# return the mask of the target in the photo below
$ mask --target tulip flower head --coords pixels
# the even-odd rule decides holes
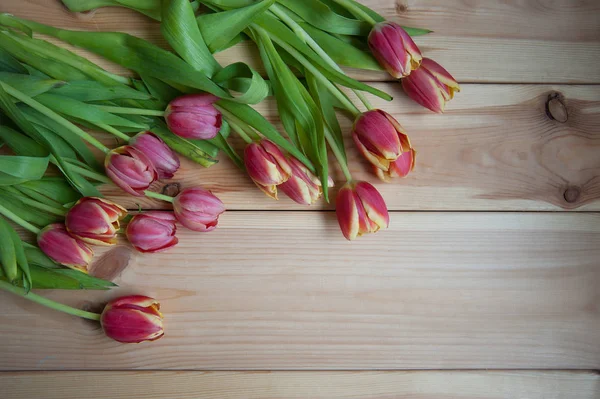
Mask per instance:
[[[110,201],[104,199],[92,197],[86,197],[79,200],[69,211],[66,216],[65,223],[67,231],[74,237],[79,239],[88,244],[97,245],[112,245],[116,243],[117,239],[117,233],[120,227],[120,220],[126,216],[127,212],[124,208]]]
[[[213,105],[218,99],[216,96],[206,93],[200,94],[192,94],[179,97],[172,101],[167,108],[165,115],[165,119],[170,130],[178,136],[190,139],[212,139],[217,135],[222,125],[222,115]]]
[[[125,191],[136,196],[143,196],[145,190],[158,179],[158,174],[152,162],[143,152],[132,146],[126,145],[110,151],[105,160],[106,174],[114,183]]]
[[[214,230],[218,224],[219,216],[227,210],[221,200],[209,191],[199,187],[195,188],[185,189],[173,200],[173,206],[175,215],[178,221],[187,228],[194,231],[203,232],[208,232]]]
[[[150,132],[141,132],[130,140],[129,144],[142,152],[149,158],[156,169],[157,170],[159,179],[171,179],[180,167],[180,162],[179,158],[175,153],[164,141],[154,134]]]
[[[106,305],[104,311],[102,312],[100,322],[105,333],[109,338],[122,343],[139,343],[145,341],[153,341],[159,339],[164,335],[163,322],[163,317],[159,310],[161,305],[155,299],[143,296],[128,296],[113,300]]]
[[[402,86],[407,95],[416,102],[434,112],[443,113],[447,102],[451,100],[456,92],[460,92],[460,86],[450,73],[437,63],[429,58],[424,58],[420,68],[416,70],[408,77],[401,80]]]
[[[303,205],[313,205],[320,199],[323,193],[322,184],[319,178],[312,173],[304,164],[295,158],[289,157],[288,161],[292,171],[290,178],[285,182],[278,186],[288,197],[297,203]],[[330,178],[330,186],[333,186],[333,182]]]
[[[374,186],[366,182],[351,182],[342,187],[338,195],[336,202],[336,212],[339,224],[343,234],[349,240],[353,240],[365,234],[377,232],[381,229],[386,229],[389,225],[389,215],[387,207],[383,198]]]
[[[58,223],[49,225],[40,231],[37,237],[37,242],[40,249],[50,258],[54,261],[68,267],[82,272],[87,273],[87,268],[93,257],[93,251],[86,243],[79,239],[71,236],[63,224]]]
[[[126,230],[126,235],[128,240],[136,250],[145,253],[156,253],[165,251],[173,247],[178,243],[178,239],[175,235],[177,230],[176,227],[176,218],[173,213],[156,211],[135,215],[129,223]]]
[[[248,174],[258,187],[270,197],[277,200],[277,187],[287,181],[292,175],[292,167],[280,149],[272,142],[266,139],[264,139],[259,142],[251,143],[246,147],[244,161]]]
[[[400,25],[387,21],[375,24],[368,38],[368,44],[374,56],[382,67],[384,67],[394,78],[399,79],[410,75],[412,71],[418,68],[421,63],[422,57],[421,52],[410,36]]]

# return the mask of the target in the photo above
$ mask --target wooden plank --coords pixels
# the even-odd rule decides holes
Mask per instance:
[[[600,361],[600,213],[394,213],[390,230],[350,243],[342,240],[332,212],[231,212],[224,215],[219,230],[202,236],[181,229],[178,249],[149,257],[131,253],[126,247],[118,247],[92,268],[95,274],[118,276],[119,290],[87,293],[49,292],[48,297],[79,307],[98,308],[105,301],[122,294],[141,293],[160,298],[166,318],[166,336],[158,342],[127,347],[106,339],[97,324],[41,309],[33,303],[2,293],[0,297],[0,370],[125,369],[263,370],[302,369],[439,369],[506,368],[599,369]]]
[[[444,116],[431,113],[406,98],[395,83],[382,83],[375,85],[393,94],[396,98],[391,104],[375,98],[374,105],[391,113],[404,125],[418,153],[416,170],[406,179],[397,179],[392,184],[378,184],[391,210],[521,210],[542,211],[575,210],[600,211],[600,119],[600,86],[540,85],[465,85]],[[226,158],[221,163],[207,170],[186,161],[173,182],[183,186],[204,185],[222,198],[230,209],[303,209],[286,198],[275,201],[269,199],[253,185],[251,181]],[[368,165],[357,152],[350,137],[351,120],[341,115],[352,171],[356,178],[377,181]],[[137,209],[138,203],[147,208],[157,208],[166,204],[146,199],[127,196],[114,186],[105,188],[105,194],[128,207]],[[256,107],[280,128],[274,101],[266,101]],[[343,174],[335,168],[332,173],[338,182],[343,181]],[[555,113],[554,119],[548,116],[548,109]],[[158,184],[154,189],[161,190],[165,184]],[[106,144],[115,145],[112,136]],[[244,144],[237,142],[239,150]]]
[[[162,371],[142,372],[75,372],[28,372],[0,374],[0,394],[5,399],[35,398],[54,399],[78,399],[82,397],[117,399],[138,397],[164,399],[209,398],[222,399],[341,399],[414,398],[465,399],[595,399],[600,393],[600,380],[597,373],[587,372],[543,371],[461,371],[441,372],[433,371],[393,372],[385,371],[363,372],[175,372]]]
[[[499,2],[492,0],[480,0],[467,2],[430,0],[411,1],[379,0],[362,0],[368,5],[392,20],[408,25],[433,29],[436,33],[416,39],[424,52],[444,65],[462,82],[583,83],[600,83],[600,69],[595,67],[600,54],[600,26],[596,17],[600,11],[597,1],[592,0],[573,2],[569,0],[555,1],[551,3],[527,2]],[[156,24],[133,12],[116,9],[101,9],[92,15],[70,15],[57,0],[3,0],[0,10],[53,25],[77,29],[116,30],[128,32],[164,45]],[[225,64],[237,61],[255,52],[251,45],[242,45],[219,55],[219,59]],[[353,75],[364,80],[390,80],[386,74],[354,71]]]

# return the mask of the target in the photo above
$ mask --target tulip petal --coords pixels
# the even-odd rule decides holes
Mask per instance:
[[[164,331],[161,317],[135,309],[125,308],[112,308],[103,312],[101,320],[102,326],[106,335],[115,340],[122,343],[139,343],[145,341],[152,341],[160,338],[164,335]]]
[[[357,205],[356,198],[351,188],[346,186],[339,191],[336,201],[336,214],[340,228],[345,238],[350,241],[355,239],[358,237],[360,228],[359,223],[359,213],[357,209]]]
[[[374,186],[366,182],[360,182],[356,184],[355,190],[357,195],[360,199],[360,201],[363,206],[369,220],[375,224],[371,226],[374,228],[373,232],[378,230],[387,228],[389,225],[389,213],[387,207],[383,198]]]

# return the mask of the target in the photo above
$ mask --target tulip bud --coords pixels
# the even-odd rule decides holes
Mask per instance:
[[[136,250],[145,253],[155,253],[167,250],[175,246],[178,242],[176,235],[176,218],[172,213],[155,211],[156,212],[148,212],[141,214],[135,215],[129,223],[126,230],[126,236],[129,241]]]
[[[105,160],[106,174],[114,183],[125,191],[136,196],[143,196],[145,190],[158,179],[158,174],[151,160],[141,151],[132,146],[126,145],[110,151]]]
[[[336,202],[336,212],[339,224],[343,234],[349,241],[365,234],[376,232],[389,226],[389,214],[384,200],[381,195],[374,186],[366,182],[353,182],[345,185],[339,192]]]
[[[87,273],[87,268],[93,257],[93,250],[82,241],[69,235],[64,225],[59,223],[49,225],[40,231],[37,237],[37,242],[40,249],[50,258],[56,262],[68,267],[82,272]]]
[[[153,341],[160,338],[164,335],[163,322],[162,324],[163,317],[159,310],[161,305],[155,299],[143,296],[128,296],[113,300],[106,305],[102,313],[100,322],[105,333],[109,338],[122,343],[139,343],[145,341]]]
[[[222,114],[213,106],[214,102],[219,101],[217,97],[210,94],[204,93],[202,94],[192,94],[179,97],[172,101],[167,108],[165,114],[165,119],[170,130],[178,136],[191,139],[212,139],[217,135],[222,125]]]
[[[170,147],[166,145],[164,141],[157,136],[150,132],[141,132],[130,140],[129,144],[144,153],[151,161],[158,173],[159,179],[171,179],[180,167],[180,161],[178,157]]]
[[[453,98],[455,93],[460,91],[460,87],[456,80],[441,66],[434,61],[428,58],[424,58],[421,67],[416,70],[408,77],[401,80],[402,86],[407,95],[416,102],[434,112],[443,113],[447,102]]]
[[[286,182],[282,183],[279,187],[288,197],[297,203],[303,205],[313,205],[320,199],[323,193],[322,184],[318,177],[313,174],[305,165],[295,158],[291,157],[288,160],[292,173],[290,177]],[[330,185],[333,185],[332,180]]]
[[[390,164],[389,170],[382,170],[376,167],[374,169],[377,176],[383,181],[388,182],[392,179],[396,177],[406,177],[410,172],[414,170],[416,159],[416,151],[410,147],[409,151],[402,153],[398,159]]]
[[[383,67],[396,79],[402,78],[410,75],[412,70],[417,69],[421,63],[422,57],[421,52],[410,36],[400,25],[387,21],[375,24],[368,38],[368,44],[374,56],[382,67]]]
[[[104,199],[91,197],[86,197],[79,200],[69,211],[66,216],[65,223],[67,231],[74,237],[79,239],[89,244],[98,245],[112,245],[116,243],[117,237],[117,232],[120,227],[120,221],[127,213],[126,209],[110,201]]]
[[[279,148],[271,141],[264,139],[257,143],[252,143],[247,146],[245,150],[245,157],[244,161],[248,174],[258,187],[271,198],[277,199],[277,187],[287,181],[292,176],[292,168],[284,155]]]
[[[208,232],[213,230],[217,227],[219,216],[227,210],[220,199],[207,190],[198,187],[196,188],[185,189],[173,200],[173,206],[175,215],[178,221],[187,228],[194,231],[203,232]]]

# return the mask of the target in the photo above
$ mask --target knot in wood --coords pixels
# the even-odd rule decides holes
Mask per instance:
[[[397,0],[395,10],[396,8],[396,13],[400,14],[404,13],[408,11],[408,6],[400,1],[398,1]]]
[[[165,195],[173,197],[177,196],[180,192],[181,191],[181,187],[180,183],[169,183],[164,186],[161,192],[164,196]]]
[[[571,186],[565,190],[564,194],[564,198],[567,203],[571,204],[576,203],[579,199],[581,195],[581,190],[579,187]]]
[[[561,93],[557,92],[550,93],[546,102],[546,114],[549,119],[554,120],[560,123],[566,123],[568,120],[568,111],[565,102],[564,97]]]

